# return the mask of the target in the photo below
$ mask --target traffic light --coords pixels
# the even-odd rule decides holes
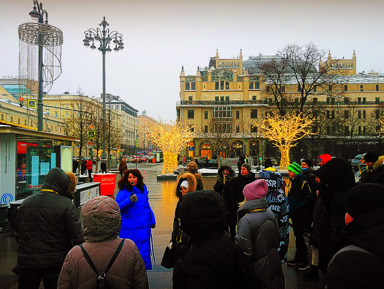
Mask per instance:
[[[20,107],[23,107],[23,101],[24,101],[23,97],[19,97],[19,103]]]

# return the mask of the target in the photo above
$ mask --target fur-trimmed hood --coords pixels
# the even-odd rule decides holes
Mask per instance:
[[[217,181],[221,183],[223,182],[223,173],[225,169],[227,169],[229,173],[229,175],[226,179],[226,181],[229,181],[236,177],[236,173],[235,172],[232,168],[231,166],[227,165],[222,165],[218,170],[217,177]]]
[[[194,175],[190,173],[185,173],[181,175],[178,178],[176,189],[176,196],[180,199],[182,196],[180,189],[180,184],[185,180],[187,180],[189,188],[189,192],[191,192],[196,191],[197,183],[197,181]]]

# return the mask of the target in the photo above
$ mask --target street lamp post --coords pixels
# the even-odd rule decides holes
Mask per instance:
[[[106,92],[105,69],[105,56],[106,52],[113,51],[110,47],[110,43],[115,44],[114,51],[118,51],[124,49],[123,39],[123,35],[115,31],[111,31],[106,27],[110,24],[106,22],[105,17],[103,17],[103,21],[98,26],[102,26],[102,30],[99,28],[94,29],[92,28],[84,32],[86,38],[83,40],[84,46],[89,47],[92,49],[96,49],[95,42],[96,40],[99,44],[98,50],[102,52],[102,81],[103,85],[102,102],[102,119],[103,123],[102,134],[102,150],[101,159],[105,160],[107,159],[106,144],[105,136],[106,132],[106,109],[105,102]]]
[[[37,109],[38,117],[38,131],[43,131],[43,40],[44,36],[39,30],[38,41],[38,81],[39,85],[38,94],[38,111]],[[34,5],[33,10],[29,14],[33,20],[38,21],[38,23],[43,24],[43,23],[48,24],[48,12],[43,9],[43,5],[36,0],[33,1]]]

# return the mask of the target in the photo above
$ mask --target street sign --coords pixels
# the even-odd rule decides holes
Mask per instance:
[[[88,131],[88,138],[94,138],[95,136],[95,132],[93,131]]]
[[[28,108],[34,108],[35,110],[36,106],[36,100],[28,100],[28,104],[27,102]]]

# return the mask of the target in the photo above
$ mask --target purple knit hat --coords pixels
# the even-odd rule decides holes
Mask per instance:
[[[249,184],[245,186],[243,190],[243,194],[246,200],[252,200],[261,199],[265,198],[268,192],[268,187],[267,182],[263,179],[258,179]]]

